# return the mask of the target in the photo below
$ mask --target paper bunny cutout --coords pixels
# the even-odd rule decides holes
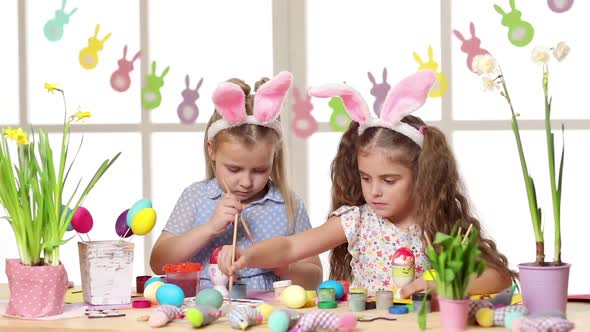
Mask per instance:
[[[306,138],[310,136],[317,131],[318,125],[316,120],[311,113],[313,109],[313,106],[311,102],[311,96],[307,95],[302,95],[299,89],[296,86],[294,89],[294,95],[295,101],[293,105],[292,110],[294,114],[294,117],[291,122],[291,127],[294,131],[295,135],[301,138]]]
[[[418,70],[430,70],[436,74],[436,81],[434,87],[430,90],[429,97],[435,98],[440,97],[445,94],[448,88],[448,80],[446,76],[441,72],[437,70],[439,65],[433,58],[433,48],[429,44],[428,51],[428,62],[424,62],[418,54],[417,52],[412,53],[415,60],[419,65]]]
[[[328,106],[333,109],[330,119],[330,124],[333,130],[337,131],[342,132],[346,130],[350,124],[351,118],[347,112],[343,102],[340,97],[334,97],[329,100]]]
[[[86,69],[91,69],[95,68],[99,61],[98,52],[102,50],[104,44],[110,37],[112,33],[108,33],[101,41],[97,38],[100,27],[100,24],[97,24],[95,28],[95,34],[88,39],[88,47],[82,49],[79,54],[79,61],[81,66]]]
[[[203,78],[200,79],[196,86],[194,90],[190,89],[190,78],[188,74],[185,77],[185,88],[182,92],[183,102],[180,103],[177,109],[177,113],[179,118],[182,123],[187,124],[194,123],[198,117],[199,111],[196,101],[200,97],[198,91],[201,86],[203,82]]]
[[[44,27],[44,34],[47,40],[54,42],[58,41],[62,38],[65,24],[69,23],[69,17],[73,15],[77,10],[77,8],[75,8],[71,11],[69,13],[65,13],[66,0],[62,0],[62,5],[61,9],[55,11],[55,17],[47,22]]]
[[[470,22],[470,28],[471,38],[467,39],[457,30],[453,30],[453,32],[458,39],[462,42],[461,50],[467,54],[467,66],[473,73],[474,71],[472,67],[473,59],[476,57],[474,56],[488,54],[490,53],[486,50],[481,48],[481,40],[476,37],[474,22]]]
[[[401,122],[402,118],[412,113],[421,107],[425,102],[428,96],[430,90],[436,81],[436,74],[430,70],[421,70],[401,80],[394,88],[389,91],[383,104],[379,118],[374,117],[369,111],[367,104],[360,94],[350,86],[343,84],[333,84],[310,88],[308,94],[315,97],[325,98],[337,96],[341,99],[346,111],[355,122],[359,123],[359,134],[363,134],[364,130],[370,127],[382,127],[391,129],[400,132],[408,137],[421,147],[423,142],[423,135],[415,128],[405,123]]]
[[[131,61],[126,59],[127,51],[128,49],[126,44],[123,51],[123,57],[118,60],[118,68],[111,76],[110,84],[113,89],[118,92],[123,92],[127,90],[130,86],[131,81],[130,78],[130,72],[134,70],[133,64],[140,56],[140,50],[135,54]]]
[[[211,125],[208,131],[208,140],[210,140],[220,131],[232,127],[244,124],[252,124],[264,126],[274,129],[281,136],[282,132],[279,121],[275,121],[278,117],[281,110],[281,106],[292,83],[292,74],[287,71],[282,71],[276,76],[259,87],[254,96],[253,115],[247,115],[245,105],[245,101],[246,97],[242,89],[236,84],[229,82],[223,82],[218,85],[213,94],[212,98],[216,108],[222,118]]]
[[[562,13],[567,11],[572,7],[574,0],[547,0],[548,7],[554,12],[558,13]]]
[[[170,68],[169,66],[164,69],[161,76],[156,76],[156,63],[157,62],[153,61],[151,67],[151,73],[147,76],[146,81],[146,86],[142,90],[142,103],[144,109],[151,110],[156,108],[160,105],[161,101],[161,95],[160,90],[164,83],[164,78],[168,73]]]
[[[511,43],[516,46],[520,47],[528,45],[532,40],[534,36],[534,29],[532,25],[528,22],[522,20],[521,18],[522,14],[521,11],[517,10],[515,4],[515,0],[509,0],[511,11],[507,14],[499,5],[493,5],[496,11],[503,16],[501,23],[509,29],[508,34],[508,38]]]
[[[382,73],[383,83],[377,83],[372,73],[368,71],[368,77],[372,85],[370,92],[375,98],[373,106],[374,113],[378,116],[380,113],[381,107],[386,96],[391,87],[387,81],[387,68],[384,68]]]

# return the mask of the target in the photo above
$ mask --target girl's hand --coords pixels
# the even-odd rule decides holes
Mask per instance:
[[[232,223],[235,219],[235,215],[240,213],[242,210],[242,205],[235,195],[228,193],[226,193],[222,198],[217,205],[212,217],[211,218],[208,223],[211,229],[214,236],[216,236],[225,231],[228,225]]]
[[[422,278],[419,278],[414,280],[400,290],[400,298],[410,298],[413,294],[423,292],[429,289],[435,289],[435,281],[427,281]]]
[[[233,275],[235,278],[238,270],[234,270],[232,264],[231,260],[232,250],[232,245],[225,245],[219,253],[218,258],[218,266],[221,272],[226,275],[229,276]],[[236,246],[235,260],[237,261],[242,255],[242,249]]]

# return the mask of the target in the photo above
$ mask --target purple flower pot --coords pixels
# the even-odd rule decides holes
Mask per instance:
[[[566,315],[569,274],[571,264],[565,263],[559,266],[535,266],[533,263],[518,264],[519,270],[519,276],[524,305],[526,306],[530,314],[559,311]]]

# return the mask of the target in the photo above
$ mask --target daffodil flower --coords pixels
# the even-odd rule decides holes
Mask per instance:
[[[560,62],[568,55],[570,51],[570,47],[564,42],[562,41],[557,44],[557,45],[553,50],[553,54],[556,59]]]
[[[496,82],[492,79],[486,76],[483,76],[482,79],[482,86],[485,92],[486,91],[492,91],[498,88],[498,86]]]
[[[2,135],[6,136],[20,144],[24,145],[29,144],[28,137],[27,133],[22,130],[22,128],[15,129],[7,128],[8,129],[4,129]]]
[[[479,55],[475,57],[472,64],[472,68],[474,69],[477,74],[493,74],[496,70],[497,64],[495,58],[488,54],[483,55]]]
[[[53,94],[57,91],[64,92],[56,86],[58,85],[56,84],[45,83],[44,86],[47,91]]]
[[[547,64],[550,58],[550,53],[548,49],[541,47],[538,46],[533,49],[531,55],[533,62],[540,64]]]
[[[74,114],[75,115],[70,116],[69,121],[70,122],[78,122],[82,121],[83,123],[83,120],[90,117],[91,115],[91,113],[89,112],[85,112],[79,111]]]

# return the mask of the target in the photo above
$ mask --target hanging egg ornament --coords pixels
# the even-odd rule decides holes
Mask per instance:
[[[84,207],[80,206],[75,212],[72,218],[71,223],[73,229],[82,234],[87,233],[92,229],[93,225],[93,220],[92,216],[88,210]]]
[[[120,214],[116,220],[115,229],[118,236],[127,238],[134,234],[133,232],[127,224],[126,220],[129,209],[127,209]]]
[[[155,210],[152,208],[147,208],[140,211],[135,216],[132,223],[131,228],[134,234],[139,235],[144,235],[149,233],[153,228],[155,224],[157,218]]]

